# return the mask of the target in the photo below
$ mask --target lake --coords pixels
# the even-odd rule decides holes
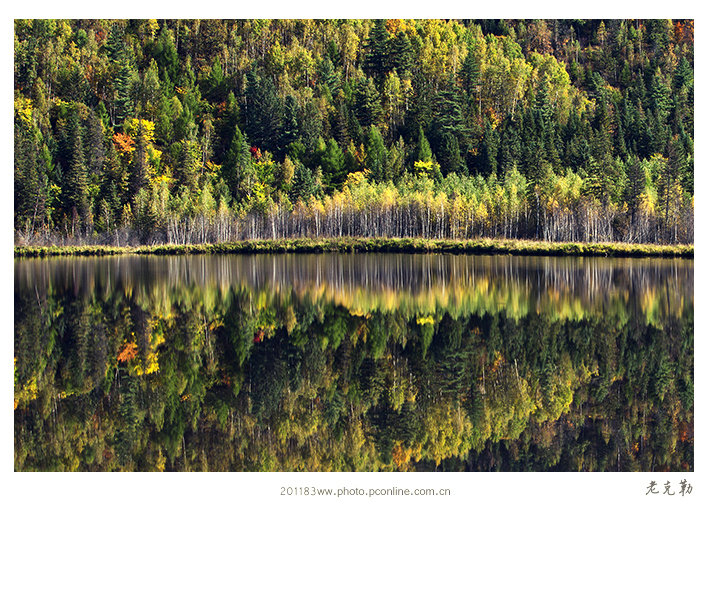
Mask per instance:
[[[386,254],[127,256],[14,260],[15,367],[14,403],[15,470],[78,471],[688,471],[693,470],[693,260]]]

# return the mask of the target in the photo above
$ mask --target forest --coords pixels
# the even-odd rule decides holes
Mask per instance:
[[[37,20],[14,21],[14,243],[44,245],[200,243],[308,237],[414,237],[432,239],[506,238],[553,241],[685,244],[693,242],[694,167],[693,112],[694,22],[689,20]]]
[[[547,261],[531,272],[511,263],[508,257],[490,257],[467,263],[455,255],[441,268],[441,256],[361,259],[352,267],[349,258],[334,266],[265,255],[252,265],[245,256],[185,258],[125,257],[22,261],[15,288],[15,470],[148,471],[457,471],[686,471],[694,467],[694,317],[691,261],[658,261],[653,266],[597,260],[592,267],[568,261]],[[416,278],[406,291],[400,288],[402,274]]]

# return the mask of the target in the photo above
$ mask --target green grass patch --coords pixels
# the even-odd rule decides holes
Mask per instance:
[[[694,245],[670,245],[607,243],[557,243],[536,241],[479,239],[473,240],[443,240],[416,238],[333,238],[329,239],[300,239],[250,240],[230,243],[177,245],[171,244],[131,247],[99,246],[36,247],[32,246],[14,246],[14,257],[91,256],[101,256],[127,254],[179,255],[186,254],[238,254],[273,253],[375,252],[410,253],[501,254],[551,256],[577,256],[694,258]]]

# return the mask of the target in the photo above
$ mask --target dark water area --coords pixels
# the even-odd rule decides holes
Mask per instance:
[[[15,260],[15,470],[146,471],[376,471],[382,470],[465,471],[692,471],[693,467],[693,260],[384,254],[129,256]]]

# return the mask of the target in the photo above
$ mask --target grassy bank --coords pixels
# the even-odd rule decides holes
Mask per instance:
[[[648,257],[671,257],[694,258],[694,245],[665,245],[610,243],[557,243],[533,241],[480,239],[476,240],[444,240],[405,238],[337,238],[331,239],[297,239],[261,240],[214,244],[160,245],[129,247],[99,246],[78,246],[56,247],[14,246],[14,257],[85,256],[94,256],[128,254],[154,254],[159,255],[204,254],[299,253],[345,252],[386,252],[419,253],[433,252],[463,254],[497,254],[567,256]]]

